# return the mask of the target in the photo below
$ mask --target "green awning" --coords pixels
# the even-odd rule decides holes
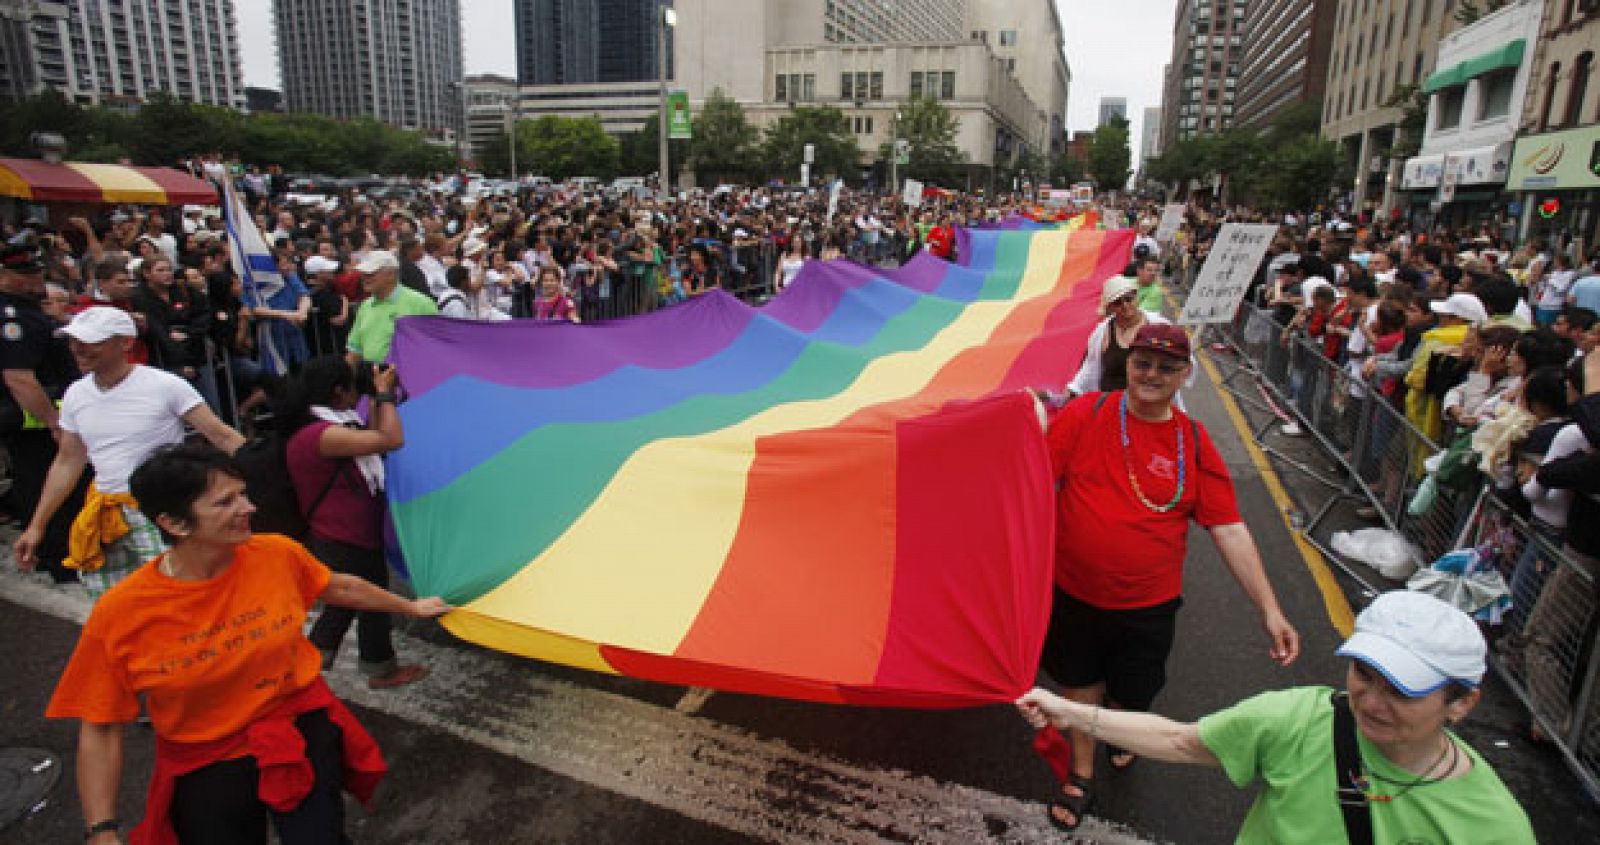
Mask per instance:
[[[1424,93],[1430,93],[1447,88],[1464,85],[1471,79],[1502,68],[1514,68],[1521,65],[1526,46],[1525,39],[1516,39],[1496,49],[1436,72],[1429,76],[1423,87]]]

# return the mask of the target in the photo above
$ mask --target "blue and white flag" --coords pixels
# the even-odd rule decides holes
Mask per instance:
[[[207,174],[222,188],[222,207],[232,268],[242,281],[244,306],[252,309],[268,307],[269,300],[286,286],[277,261],[223,166],[213,164],[207,166]],[[287,373],[288,367],[272,338],[269,321],[257,321],[256,332],[260,361],[278,376]]]

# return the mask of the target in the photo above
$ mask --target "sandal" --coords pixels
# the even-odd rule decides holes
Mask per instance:
[[[374,690],[391,689],[417,682],[427,676],[430,672],[429,667],[417,664],[401,665],[383,675],[367,678],[367,687]]]
[[[1093,780],[1074,773],[1069,775],[1069,784],[1079,789],[1081,795],[1071,795],[1058,791],[1049,803],[1047,809],[1048,818],[1051,824],[1058,829],[1067,832],[1075,831],[1081,824],[1094,802]],[[1059,809],[1073,816],[1073,821],[1069,823],[1056,815]]]
[[[1137,755],[1132,752],[1118,746],[1107,744],[1106,749],[1108,756],[1108,761],[1113,769],[1123,771],[1132,767],[1139,759]],[[1122,758],[1121,763],[1117,761]]]

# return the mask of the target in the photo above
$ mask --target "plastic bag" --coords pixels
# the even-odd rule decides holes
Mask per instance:
[[[1412,575],[1421,564],[1421,552],[1397,532],[1382,528],[1367,528],[1351,532],[1336,532],[1331,539],[1331,545],[1334,550],[1345,557],[1365,563],[1386,578],[1393,580],[1402,580]]]
[[[1408,505],[1407,511],[1411,516],[1418,517],[1424,516],[1433,508],[1438,496],[1438,486],[1434,475],[1428,475],[1420,483]]]
[[[1511,603],[1509,589],[1500,571],[1491,564],[1489,556],[1477,549],[1470,548],[1454,550],[1442,556],[1429,567],[1418,571],[1407,581],[1407,589],[1428,594],[1440,599],[1483,622],[1498,624]]]

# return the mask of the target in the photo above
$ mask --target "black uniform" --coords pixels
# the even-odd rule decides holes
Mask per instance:
[[[0,292],[0,370],[24,370],[32,372],[48,397],[57,402],[78,374],[65,340],[55,336],[56,323],[40,309],[39,302],[28,297]],[[0,380],[0,437],[11,457],[12,486],[6,497],[5,508],[18,521],[28,521],[42,494],[45,478],[57,452],[56,443],[50,431],[36,422],[30,424],[8,388]],[[71,523],[81,509],[87,482],[83,481],[51,520],[38,551],[41,567],[61,581],[74,580],[74,574],[60,565],[67,553],[67,539]]]

